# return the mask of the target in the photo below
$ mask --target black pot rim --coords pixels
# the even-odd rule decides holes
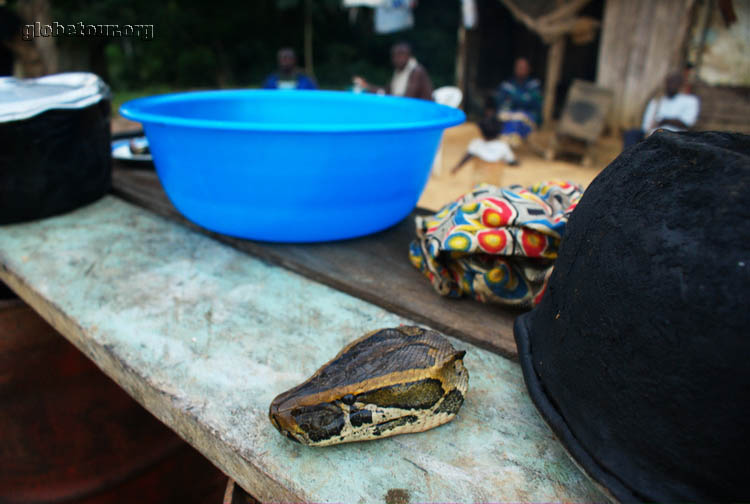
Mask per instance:
[[[632,489],[626,486],[620,479],[600,465],[598,461],[584,448],[575,436],[553,402],[547,395],[545,388],[534,367],[530,336],[529,323],[534,311],[517,316],[514,325],[514,336],[516,341],[519,360],[528,392],[538,412],[562,444],[573,461],[599,488],[608,498],[621,502],[641,502],[650,500],[640,496]]]

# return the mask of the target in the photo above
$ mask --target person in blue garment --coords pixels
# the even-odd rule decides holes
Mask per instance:
[[[501,138],[512,145],[517,146],[533,131],[538,127],[541,121],[542,94],[540,80],[531,77],[531,66],[526,58],[518,58],[514,65],[514,76],[510,79],[502,82],[497,89],[495,96],[496,105],[499,111],[498,118],[503,124]]]
[[[263,84],[263,89],[302,89],[313,90],[317,89],[317,85],[314,79],[303,73],[296,65],[296,55],[293,49],[289,48],[283,48],[278,51],[278,70],[267,77]]]

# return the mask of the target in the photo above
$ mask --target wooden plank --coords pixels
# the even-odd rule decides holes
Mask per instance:
[[[464,405],[453,422],[424,433],[318,449],[296,444],[275,431],[266,415],[273,396],[300,382],[354,338],[371,329],[414,323],[368,303],[252,257],[111,196],[61,217],[0,228],[0,278],[139,402],[198,449],[252,495],[263,502],[382,502],[389,493],[407,494],[412,502],[564,501],[597,502],[606,500],[572,463],[529,400],[518,364],[459,340],[450,339],[457,348],[467,350],[465,363],[472,378]]]
[[[118,196],[203,233],[243,251],[383,307],[391,311],[430,325],[438,330],[511,358],[516,358],[517,353],[511,326],[518,312],[493,305],[488,305],[467,299],[447,299],[436,294],[427,280],[408,260],[408,245],[414,238],[414,213],[395,227],[380,233],[359,239],[317,244],[272,244],[239,239],[210,232],[186,220],[171,204],[154,172],[133,170],[115,170],[113,174],[113,190]]]

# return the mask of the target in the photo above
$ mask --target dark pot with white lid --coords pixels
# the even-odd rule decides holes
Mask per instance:
[[[33,79],[0,78],[0,225],[37,219],[66,212],[95,201],[109,191],[111,184],[110,107],[110,92],[108,86],[93,73],[64,73]]]

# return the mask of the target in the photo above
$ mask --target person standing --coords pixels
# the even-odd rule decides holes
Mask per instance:
[[[400,42],[393,45],[391,49],[391,59],[394,69],[393,77],[385,88],[371,85],[363,77],[355,76],[353,80],[355,86],[370,92],[428,100],[432,100],[433,85],[427,72],[412,54],[411,46],[405,42]]]
[[[278,51],[277,57],[278,61],[278,68],[277,72],[270,74],[263,83],[263,89],[302,89],[313,90],[317,89],[317,85],[314,80],[303,73],[296,65],[296,55],[293,49],[289,48],[283,48]]]

